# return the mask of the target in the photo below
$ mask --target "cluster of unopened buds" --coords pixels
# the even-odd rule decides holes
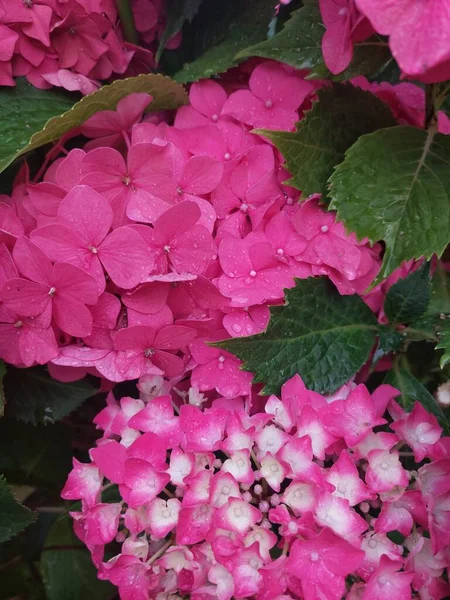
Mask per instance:
[[[395,400],[398,390],[383,384],[370,395],[364,385],[348,384],[329,398],[306,389],[298,375],[284,384],[280,396],[223,398],[215,394],[203,395],[195,388],[171,387],[163,378],[148,376],[140,380],[141,399],[125,397],[118,402],[112,397],[94,421],[104,434],[90,453],[92,463],[76,462],[63,491],[63,498],[82,501],[82,509],[72,513],[77,535],[89,548],[100,575],[118,586],[122,600],[165,600],[188,597],[193,600],[254,598],[258,600],[320,599],[409,600],[413,596],[438,600],[449,597],[450,587],[443,575],[449,561],[450,523],[450,437],[441,438],[442,427],[419,403],[407,414]],[[114,501],[107,500],[113,486],[116,491]]]
[[[139,47],[124,41],[114,0],[0,0],[0,86],[15,86],[14,77],[25,76],[33,86],[44,89],[56,86],[87,94],[97,89],[101,82],[110,79],[113,74],[117,76],[147,72],[154,67],[153,52],[155,48],[155,41],[164,29],[164,0],[135,0],[132,7],[137,17],[145,10],[145,18],[136,19],[144,29],[140,34],[146,47]],[[179,37],[170,41],[173,46],[179,43]]]

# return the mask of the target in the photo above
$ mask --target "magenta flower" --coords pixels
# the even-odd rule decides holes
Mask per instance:
[[[135,123],[139,122],[146,107],[150,104],[153,99],[151,95],[142,93],[133,93],[123,98],[118,102],[115,110],[100,111],[91,116],[81,127],[81,133],[89,138],[93,138],[95,142],[90,142],[89,148],[114,146],[123,139],[123,136],[128,134]]]
[[[49,37],[50,29],[50,25],[53,13],[50,0],[34,0],[31,2],[23,2],[23,0],[1,0],[0,7],[2,13],[0,19],[1,22],[7,25],[20,24],[21,31],[27,36],[42,43],[45,46],[50,46],[50,41]]]
[[[0,24],[0,85],[5,86],[14,86],[15,84],[12,74],[11,60],[13,55],[16,44],[19,38],[19,35],[8,27]],[[0,21],[2,21],[1,16]]]
[[[251,233],[244,240],[232,239],[224,239],[221,243],[219,249],[219,260],[224,272],[218,282],[219,289],[223,295],[230,298],[233,306],[245,306],[277,300],[283,297],[283,290],[294,286],[294,274],[289,266],[279,262],[272,247],[263,234]]]
[[[132,361],[140,376],[145,375],[154,365],[169,377],[181,374],[184,367],[184,361],[173,353],[189,344],[196,335],[194,330],[184,326],[168,326],[157,332],[149,326],[135,326],[119,330],[114,339],[115,350],[127,352],[127,360]]]
[[[200,275],[204,273],[211,259],[213,250],[213,241],[211,235],[205,227],[198,224],[201,215],[200,210],[194,202],[181,202],[168,209],[155,221],[153,229],[148,228],[145,234],[145,239],[155,261],[155,268],[158,273],[167,273],[170,267],[178,273],[190,273]]]
[[[435,0],[424,2],[410,2],[406,0],[355,0],[359,9],[370,21],[378,33],[389,36],[389,43],[391,50],[401,69],[405,74],[422,78],[427,81],[439,81],[447,79],[449,75],[450,47],[450,37],[449,33],[450,15],[448,3]]]
[[[353,44],[369,37],[373,32],[369,22],[360,14],[355,5],[355,0],[320,0],[320,9],[326,31],[322,39],[322,51],[326,65],[333,74],[338,74],[345,70],[349,65],[353,57]]]
[[[180,107],[177,113],[174,126],[180,129],[193,128],[197,128],[212,123],[218,123],[224,104],[227,98],[227,94],[220,84],[212,80],[204,80],[193,83],[190,89],[189,94],[190,105]]]
[[[98,297],[97,286],[94,279],[77,267],[67,263],[58,262],[53,265],[40,249],[24,237],[19,237],[14,249],[13,256],[16,265],[20,273],[24,278],[14,278],[5,283],[1,293],[6,307],[26,317],[35,317],[49,310],[57,326],[67,334],[77,337],[88,336],[92,330],[92,316],[86,304],[95,304]]]
[[[223,114],[228,115],[256,128],[291,130],[298,119],[297,111],[304,101],[314,91],[314,85],[310,82],[303,80],[288,67],[273,62],[266,62],[259,65],[253,70],[249,82],[249,90],[239,90],[231,94],[223,106]]]
[[[60,204],[55,225],[51,224],[35,230],[31,236],[32,241],[53,260],[63,260],[89,273],[96,280],[100,294],[105,288],[105,279],[103,267],[115,285],[125,289],[131,289],[141,282],[153,267],[151,257],[145,242],[139,234],[129,227],[121,227],[109,233],[113,219],[113,213],[108,201],[92,189],[84,185],[80,185],[73,188]]]

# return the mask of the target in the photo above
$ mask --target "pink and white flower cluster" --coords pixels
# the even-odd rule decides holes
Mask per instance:
[[[204,342],[262,332],[269,320],[268,304],[282,303],[285,289],[294,286],[294,279],[326,274],[343,294],[363,293],[378,271],[380,248],[347,235],[332,213],[325,212],[316,196],[298,204],[298,192],[282,183],[288,178],[281,155],[262,137],[249,131],[256,126],[290,130],[309,105],[315,88],[298,73],[271,62],[261,62],[251,72],[248,81],[227,88],[212,80],[191,85],[190,105],[179,108],[173,126],[155,116],[141,118],[152,97],[136,93],[120,101],[116,110],[97,113],[80,130],[89,140],[82,149],[65,150],[61,144],[55,148],[62,155],[48,165],[42,181],[30,182],[24,169],[18,178],[12,196],[0,197],[0,339],[1,357],[18,367],[49,363],[51,374],[66,381],[80,378],[89,372],[113,382],[135,379],[146,374],[180,377],[191,371],[193,384],[202,390],[215,389],[227,398],[250,393],[251,375],[239,370],[239,361],[224,351],[206,346]],[[364,298],[374,310],[381,310],[383,286]]]
[[[407,414],[394,399],[400,392],[383,384],[370,395],[365,385],[347,384],[330,398],[306,389],[298,375],[284,384],[280,397],[238,396],[228,400],[215,393],[201,394],[197,387],[172,387],[161,377],[144,376],[140,382],[141,399],[125,397],[118,402],[111,395],[107,406],[94,420],[104,435],[90,452],[91,462],[86,464],[76,461],[62,494],[65,499],[81,500],[81,510],[72,513],[78,537],[88,545],[100,576],[118,586],[122,600],[167,600],[189,596],[192,600],[253,598],[257,600],[319,599],[406,600],[416,597],[438,600],[449,597],[450,587],[444,575],[450,563],[450,437],[441,438],[442,430],[435,417],[418,404]],[[112,485],[117,486],[118,500],[109,503],[102,494]],[[401,537],[395,542],[389,538],[390,531]]]
[[[319,0],[321,13],[326,30],[322,43],[323,54],[327,67],[335,74],[343,72],[349,65],[353,56],[354,44],[365,41],[376,33],[388,37],[389,47],[403,74],[408,77],[428,83],[444,81],[450,78],[450,0],[428,0],[424,1],[396,0]],[[379,45],[384,43],[378,38],[375,42]]]
[[[163,2],[139,0],[135,5],[145,4],[145,18],[138,21],[148,25],[144,39],[152,49],[138,47],[124,42],[114,0],[0,0],[0,86],[14,86],[14,77],[25,76],[35,87],[46,89],[55,86],[87,94],[95,90],[101,82],[127,73],[133,58],[132,72],[147,72],[154,66],[153,55],[154,45],[150,44],[164,28]]]

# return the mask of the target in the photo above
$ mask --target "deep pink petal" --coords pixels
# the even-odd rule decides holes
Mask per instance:
[[[200,210],[196,204],[192,202],[180,202],[170,208],[158,218],[154,225],[155,229],[167,243],[192,228],[198,221],[200,217]]]
[[[223,165],[210,157],[204,155],[202,156],[195,156],[189,159],[186,164],[179,185],[184,192],[196,195],[206,194],[211,192],[218,186],[223,174]]]
[[[49,286],[44,284],[32,282],[28,280],[19,278],[6,281],[2,289],[1,294],[5,306],[20,315],[25,316],[36,316],[44,312],[51,300],[49,293]]]
[[[212,80],[205,79],[203,80],[192,84],[189,93],[189,97],[192,108],[207,117],[213,117],[215,122],[220,114],[227,97],[226,92],[220,84]]]
[[[97,192],[88,186],[82,185],[78,185],[71,190],[61,203],[58,212],[58,220],[76,231],[85,239],[88,244],[95,247],[99,245],[107,234],[112,224],[113,216],[112,210],[108,201]]]
[[[25,277],[33,281],[51,286],[52,280],[52,264],[48,257],[34,244],[26,238],[22,236],[18,238],[13,251],[13,259],[20,273]]]
[[[75,337],[85,337],[91,334],[93,324],[92,315],[86,306],[72,297],[55,295],[52,302],[53,308],[53,316],[56,323],[60,329],[66,333]],[[94,285],[96,281],[92,280]],[[58,263],[62,265],[64,263]]]
[[[142,313],[150,314],[154,314],[160,311],[165,306],[167,299],[170,287],[169,283],[159,282],[154,282],[150,283],[145,283],[137,288],[134,292],[122,295],[122,302],[128,307]]]
[[[57,295],[66,299],[71,299],[75,301],[90,304],[96,304],[98,297],[98,293],[96,281],[89,275],[77,267],[67,263],[55,263],[53,270],[53,283],[56,289]]]
[[[150,348],[154,345],[155,335],[155,330],[149,327],[144,327],[135,326],[122,329],[120,329],[115,337],[114,343],[115,349],[124,351],[129,350],[143,351],[148,348]]]
[[[176,326],[163,327],[156,335],[154,342],[155,347],[165,350],[177,350],[189,344],[197,335],[195,330],[188,327],[180,326]]]
[[[114,283],[120,287],[126,289],[130,289],[142,282],[144,278],[153,269],[153,261],[146,244],[143,238],[135,231],[128,227],[121,227],[116,229],[104,240],[99,249],[99,257],[106,270]]]

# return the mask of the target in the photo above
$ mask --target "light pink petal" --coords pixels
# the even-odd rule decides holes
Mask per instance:
[[[100,244],[107,234],[112,224],[113,216],[112,210],[108,201],[97,192],[88,186],[82,185],[76,185],[68,194],[61,203],[58,212],[58,220],[76,231],[86,240],[88,244],[96,247]]]
[[[96,304],[98,297],[98,293],[96,281],[89,275],[75,266],[68,263],[59,262],[54,265],[53,270],[53,282],[57,291],[57,295],[64,298],[88,304]]]
[[[104,240],[99,249],[99,257],[104,267],[114,283],[120,287],[126,289],[130,289],[138,285],[153,268],[153,261],[143,238],[135,231],[128,227],[121,227],[116,229]]]
[[[179,182],[179,185],[183,192],[196,195],[206,194],[212,192],[220,182],[223,174],[223,165],[210,157],[204,155],[202,156],[195,156],[189,159],[186,164],[181,178]]]
[[[33,281],[51,286],[52,276],[52,264],[48,257],[34,244],[26,238],[22,236],[18,238],[13,251],[13,259],[20,273],[25,277]]]

